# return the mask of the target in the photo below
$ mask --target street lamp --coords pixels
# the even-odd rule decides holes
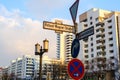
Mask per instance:
[[[38,44],[35,44],[35,55],[39,55],[39,61],[40,59],[39,64],[39,80],[42,80],[42,72],[41,74],[42,68],[42,57],[43,53],[48,52],[49,41],[46,39],[44,40],[43,41],[43,49],[41,45],[40,47],[40,44],[36,43]]]

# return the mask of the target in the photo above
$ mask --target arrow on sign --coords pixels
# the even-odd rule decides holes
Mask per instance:
[[[74,24],[75,24],[77,13],[79,2],[79,0],[76,0],[73,5],[69,8],[72,18]]]

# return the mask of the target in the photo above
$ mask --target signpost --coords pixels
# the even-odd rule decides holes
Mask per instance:
[[[82,62],[78,59],[72,59],[68,64],[68,72],[71,77],[76,80],[82,79],[82,78],[84,75],[84,66]]]
[[[62,24],[54,22],[52,22],[44,21],[43,23],[43,27],[44,29],[55,30],[57,32],[58,31],[65,32],[74,33],[75,29],[74,31],[74,26],[69,25],[65,24],[60,23]]]

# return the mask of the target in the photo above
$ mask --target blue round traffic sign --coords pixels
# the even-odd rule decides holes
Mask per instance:
[[[80,44],[78,39],[74,39],[72,43],[71,50],[71,55],[74,59],[75,58],[78,56],[80,47]]]
[[[84,75],[84,71],[85,71],[83,63],[78,59],[72,59],[68,64],[68,72],[71,77],[76,80],[82,79],[82,78]]]

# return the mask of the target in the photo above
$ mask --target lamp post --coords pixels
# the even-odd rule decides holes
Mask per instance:
[[[41,45],[40,47],[40,44],[36,43],[38,44],[35,44],[35,55],[39,55],[39,80],[42,80],[42,71],[41,73],[42,69],[42,55],[46,52],[48,52],[49,41],[47,39],[43,40],[43,49]]]

